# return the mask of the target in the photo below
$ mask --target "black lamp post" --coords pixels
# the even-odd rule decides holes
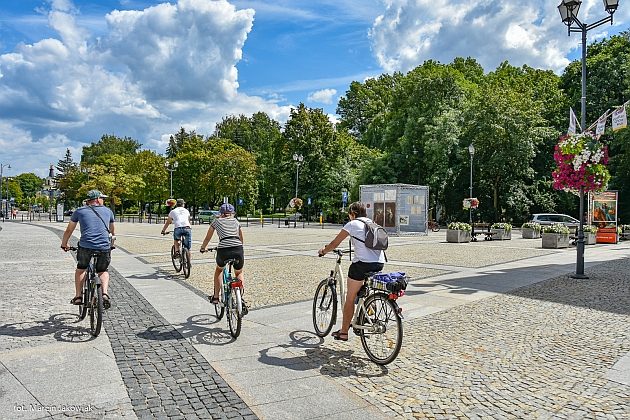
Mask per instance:
[[[173,173],[176,169],[178,167],[178,163],[179,162],[175,161],[171,164],[168,163],[170,162],[165,162],[165,167],[170,173],[170,193],[169,198],[173,198]]]
[[[619,0],[603,0],[605,10],[609,15],[591,24],[587,24],[580,21],[577,16],[582,0],[562,0],[558,8],[562,21],[568,28],[569,37],[572,32],[581,33],[582,37],[581,72],[581,126],[584,131],[586,127],[586,40],[588,31],[609,22],[613,24],[613,15],[618,7]],[[584,233],[583,229],[584,221],[584,188],[581,186],[579,196],[579,221],[580,219],[578,234],[576,272],[572,277],[582,279],[588,278],[584,273]]]
[[[470,156],[470,177],[469,198],[471,198],[472,200],[473,194],[473,159],[475,151],[474,145],[471,143],[468,148]],[[469,207],[469,221],[472,227],[472,204],[471,202],[471,207]]]
[[[6,169],[11,169],[11,168],[10,164],[6,164],[0,163],[0,204],[1,206],[3,196],[2,191],[3,193],[2,185],[3,175],[3,171],[6,167]],[[8,201],[3,212],[3,217],[7,217],[6,210],[7,212]],[[7,192],[8,190],[8,180],[7,182]],[[1,207],[0,210],[2,210]],[[8,196],[8,191],[7,194]]]

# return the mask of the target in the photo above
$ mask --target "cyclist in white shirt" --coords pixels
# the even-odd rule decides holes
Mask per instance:
[[[190,218],[190,212],[184,207],[185,201],[182,199],[177,199],[175,208],[171,210],[165,223],[162,229],[162,234],[165,234],[167,228],[172,222],[175,227],[173,235],[174,243],[176,251],[176,257],[179,257],[179,250],[178,241],[181,239],[185,249],[190,250],[192,241],[192,232],[189,220]]]
[[[332,333],[332,336],[337,340],[348,341],[348,332],[354,311],[354,303],[358,293],[368,273],[382,271],[385,261],[384,251],[367,248],[364,243],[365,235],[365,224],[361,220],[368,222],[372,222],[367,216],[367,212],[365,204],[358,202],[353,202],[348,209],[348,213],[350,220],[330,243],[318,251],[319,256],[322,256],[338,247],[345,238],[351,237],[354,253],[351,264],[348,269],[347,288],[345,303],[343,309],[343,317],[341,329]]]

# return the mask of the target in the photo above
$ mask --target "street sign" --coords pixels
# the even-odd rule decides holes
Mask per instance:
[[[244,202],[242,198],[240,198],[239,197],[238,202],[239,205],[243,205],[243,201]]]
[[[311,197],[308,197],[307,202],[308,205],[311,205],[312,203]]]
[[[348,192],[346,191],[342,191],[342,202],[344,205],[347,204],[348,198]]]

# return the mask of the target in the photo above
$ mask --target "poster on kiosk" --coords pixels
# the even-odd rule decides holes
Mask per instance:
[[[617,243],[617,227],[618,221],[617,217],[618,191],[603,191],[605,192],[592,193],[589,207],[592,224],[598,228],[596,238],[596,243]]]

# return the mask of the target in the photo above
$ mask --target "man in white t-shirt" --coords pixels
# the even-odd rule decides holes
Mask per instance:
[[[190,212],[184,207],[185,201],[182,199],[177,199],[175,208],[171,210],[165,223],[162,229],[162,234],[165,234],[167,228],[172,222],[175,228],[173,235],[177,258],[179,255],[179,250],[178,241],[181,240],[185,249],[190,250],[192,241],[192,233],[189,220],[190,218]]]
[[[322,256],[338,247],[344,239],[350,236],[354,250],[354,255],[348,271],[346,300],[343,309],[343,317],[341,329],[332,333],[332,336],[337,340],[348,341],[348,332],[354,311],[354,303],[358,293],[362,285],[367,273],[382,271],[385,261],[384,251],[371,249],[366,247],[363,241],[365,237],[365,224],[361,220],[368,222],[372,222],[367,216],[367,210],[365,204],[358,202],[353,202],[348,209],[348,213],[350,220],[330,243],[318,251],[319,256]]]

